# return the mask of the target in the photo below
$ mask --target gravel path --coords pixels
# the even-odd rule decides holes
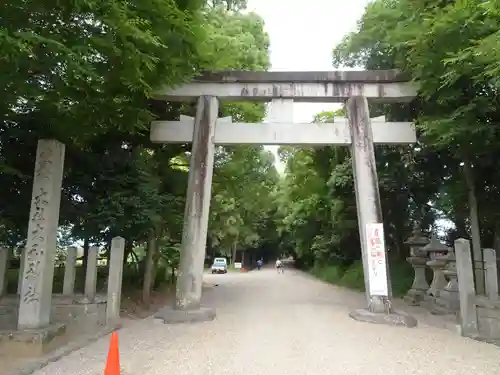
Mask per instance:
[[[259,272],[206,276],[206,282],[220,284],[205,294],[207,302],[217,306],[217,318],[214,322],[189,325],[165,325],[151,318],[137,322],[119,331],[121,358],[123,375],[219,375],[230,374],[261,375],[265,374],[288,375],[355,375],[388,375],[420,374],[425,375],[498,374],[500,370],[500,349],[494,346],[462,338],[449,331],[421,324],[414,329],[373,325],[354,321],[346,315],[350,309],[364,306],[362,295],[328,285],[295,271],[289,270],[283,275],[277,275],[272,269]],[[109,341],[106,337],[34,373],[38,375],[102,375]]]

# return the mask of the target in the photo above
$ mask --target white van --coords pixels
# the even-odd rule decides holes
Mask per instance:
[[[224,274],[228,272],[227,261],[227,259],[222,257],[218,257],[214,259],[211,269],[212,274],[219,273],[224,273]]]

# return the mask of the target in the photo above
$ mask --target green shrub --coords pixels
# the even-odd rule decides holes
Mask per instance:
[[[344,268],[339,265],[327,265],[321,266],[317,265],[309,272],[319,279],[334,284],[358,291],[364,291],[364,278],[362,260],[353,262],[349,267]],[[389,269],[390,269],[393,297],[402,297],[411,287],[413,280],[413,271],[411,266],[406,262],[402,260],[390,260]]]
[[[323,267],[315,267],[312,271],[313,275],[322,280],[334,284],[339,283],[343,275],[343,270],[340,266],[336,265],[328,265]]]
[[[339,285],[344,286],[351,289],[362,291],[364,291],[364,283],[363,266],[361,261],[357,261],[350,265],[346,270],[340,281]]]
[[[401,260],[390,260],[390,269],[393,297],[403,297],[410,288],[413,282],[414,274],[413,270],[411,266],[408,262]]]

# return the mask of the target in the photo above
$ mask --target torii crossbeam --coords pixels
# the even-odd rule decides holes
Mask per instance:
[[[247,144],[266,145],[299,145],[304,146],[351,145],[351,138],[347,118],[336,118],[335,122],[321,123],[295,123],[291,122],[253,123],[233,123],[231,117],[217,118],[213,143],[223,145]],[[195,121],[193,117],[181,115],[180,121],[154,121],[151,125],[151,140],[156,143],[191,143],[193,139],[193,133]],[[414,124],[409,122],[386,122],[385,118],[372,118],[373,143],[378,144],[410,144],[416,142],[416,137]],[[277,100],[273,100],[271,106],[275,107]]]

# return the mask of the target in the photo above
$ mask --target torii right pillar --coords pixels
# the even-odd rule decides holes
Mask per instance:
[[[373,137],[367,99],[362,96],[355,96],[348,99],[346,104],[351,140],[351,150],[358,219],[367,303],[367,309],[355,310],[349,314],[353,319],[373,323],[414,327],[418,324],[416,319],[403,313],[395,312],[392,306],[392,294],[384,236],[381,204],[374,149]]]

